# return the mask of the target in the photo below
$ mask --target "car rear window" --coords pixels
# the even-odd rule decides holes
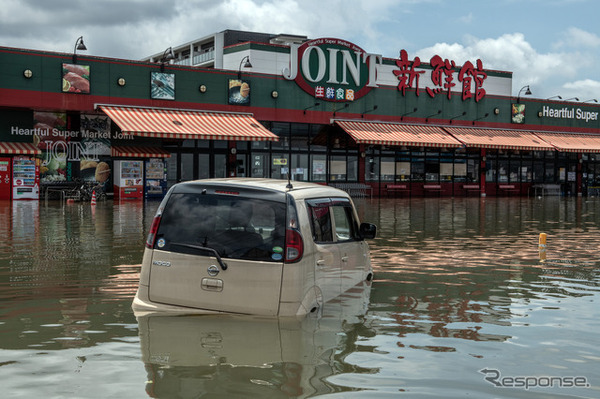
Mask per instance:
[[[171,195],[163,211],[154,248],[167,251],[201,255],[211,255],[204,248],[215,249],[221,257],[226,258],[281,262],[283,258],[283,250],[285,238],[285,226],[286,204],[280,202],[229,195],[210,195],[198,193],[183,193]]]

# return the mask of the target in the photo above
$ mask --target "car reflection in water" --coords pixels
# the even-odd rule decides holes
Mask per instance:
[[[191,315],[183,316],[137,315],[142,356],[148,375],[146,390],[150,397],[194,397],[218,395],[225,397],[303,397],[342,390],[327,381],[327,377],[343,371],[345,354],[353,352],[357,337],[370,328],[364,324],[371,287],[370,282],[364,282],[351,289],[335,300],[324,304],[322,314],[311,314],[303,319],[289,318],[271,318],[235,315]]]

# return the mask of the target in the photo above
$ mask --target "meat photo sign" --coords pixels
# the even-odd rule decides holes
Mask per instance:
[[[62,64],[62,92],[90,94],[90,65]]]

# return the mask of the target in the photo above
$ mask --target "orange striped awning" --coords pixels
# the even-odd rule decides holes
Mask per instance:
[[[116,157],[146,158],[168,158],[171,156],[169,152],[161,148],[148,146],[111,146],[111,156]]]
[[[536,135],[545,141],[553,145],[558,151],[565,152],[597,153],[600,153],[600,136],[595,135],[560,133],[541,133],[535,132]]]
[[[127,107],[123,106],[108,106],[102,105],[98,107],[111,118],[121,129],[123,133],[140,136],[181,139],[237,140],[242,141],[277,141],[278,137],[263,126],[250,114],[225,113],[184,110]]]
[[[529,131],[470,128],[456,127],[444,127],[444,129],[460,141],[467,147],[471,147],[495,149],[515,149],[522,150],[545,151],[554,150],[553,146],[538,137]]]
[[[23,155],[34,155],[41,154],[41,150],[32,143],[12,142],[0,142],[0,154]]]
[[[344,121],[336,120],[335,122],[355,140],[357,144],[367,144],[401,146],[451,147],[460,147],[461,143],[445,132],[440,127],[398,124],[392,123],[374,122]]]

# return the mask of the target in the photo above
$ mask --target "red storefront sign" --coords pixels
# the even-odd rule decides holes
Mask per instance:
[[[446,93],[449,100],[451,97],[451,91],[457,84],[455,81],[455,75],[457,68],[455,61],[442,58],[438,55],[431,57],[430,64],[432,68],[430,75],[434,87],[427,87],[426,91],[430,97],[434,97],[440,93]],[[474,66],[469,60],[462,66],[458,72],[457,80],[462,86],[462,100],[474,98],[477,103],[485,96],[486,92],[483,88],[483,83],[487,76],[483,69],[482,62],[479,58]],[[398,88],[405,96],[407,88],[411,89],[414,88],[416,96],[420,95],[419,82],[421,75],[427,71],[415,69],[421,66],[421,61],[419,57],[415,57],[412,63],[408,58],[407,50],[401,50],[399,59],[395,62],[399,69],[393,71],[399,81]]]
[[[291,45],[290,67],[283,70],[284,78],[295,81],[303,90],[315,97],[327,101],[353,101],[367,94],[373,87],[377,87],[376,80],[376,66],[382,62],[382,55],[368,53],[359,47],[349,42],[340,39],[328,38],[321,38],[306,42],[301,45]]]

